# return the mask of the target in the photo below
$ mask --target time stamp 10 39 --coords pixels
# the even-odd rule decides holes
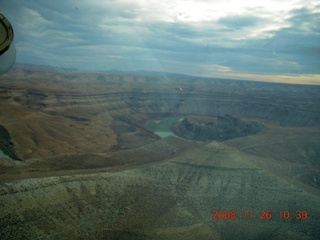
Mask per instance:
[[[247,219],[251,219],[270,220],[276,218],[286,220],[294,219],[299,220],[305,220],[307,219],[309,214],[307,210],[297,210],[293,211],[285,210],[280,210],[276,212],[275,211],[267,210],[262,210],[258,211],[248,210],[239,211],[233,210],[218,210],[214,209],[216,210],[212,210],[212,219],[215,220],[225,219],[226,220]]]

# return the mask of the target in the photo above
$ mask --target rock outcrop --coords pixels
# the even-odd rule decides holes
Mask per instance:
[[[201,141],[213,141],[211,140],[223,141],[235,138],[242,137],[255,134],[259,132],[263,129],[263,125],[260,123],[252,121],[245,121],[238,118],[227,115],[223,117],[217,117],[217,121],[201,122],[194,122],[186,118],[172,126],[171,129],[176,135],[187,139]]]
[[[18,159],[15,153],[14,146],[13,142],[12,142],[9,134],[7,130],[1,125],[0,126],[0,149],[7,155],[11,158],[14,159]]]

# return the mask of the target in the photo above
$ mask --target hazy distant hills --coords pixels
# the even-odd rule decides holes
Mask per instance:
[[[271,87],[280,88],[287,87],[292,90],[296,86],[300,86],[304,87],[306,85],[298,84],[293,84],[279,83],[259,81],[239,79],[215,78],[196,76],[178,73],[168,72],[149,71],[143,70],[128,71],[124,71],[116,69],[112,69],[103,71],[98,71],[94,70],[90,71],[82,70],[75,68],[56,67],[44,65],[36,65],[30,64],[16,63],[14,66],[14,71],[25,69],[23,70],[28,71],[32,70],[37,71],[42,71],[44,70],[48,72],[54,71],[62,73],[70,74],[70,72],[77,73],[88,73],[97,74],[97,73],[109,75],[121,75],[142,76],[167,77],[184,79],[185,82],[189,80],[193,81],[196,79],[203,79],[212,83],[217,83],[225,85],[232,85],[237,84],[240,86]]]

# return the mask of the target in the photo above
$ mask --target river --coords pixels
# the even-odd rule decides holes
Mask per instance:
[[[172,124],[173,124],[178,121],[180,121],[178,120],[184,117],[180,116],[176,116],[174,117],[161,117],[148,120],[144,125],[144,127],[150,131],[154,132],[154,133],[162,138],[164,138],[168,136],[173,135],[173,133],[170,128]]]

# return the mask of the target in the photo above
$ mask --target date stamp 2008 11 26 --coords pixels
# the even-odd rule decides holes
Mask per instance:
[[[252,210],[244,210],[240,213],[235,210],[213,210],[212,213],[212,219],[216,220],[223,219],[229,220],[242,219],[255,219],[266,220],[270,220],[275,217],[277,217],[280,219],[288,220],[289,219],[304,220],[308,218],[308,212],[305,210],[298,210],[291,212],[293,211],[285,210],[280,210],[275,214],[270,210],[260,210],[259,214],[255,214]]]

